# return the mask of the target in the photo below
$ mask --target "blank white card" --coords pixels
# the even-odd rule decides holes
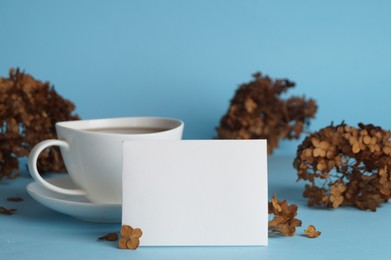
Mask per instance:
[[[181,141],[126,141],[123,145],[123,196],[122,223],[143,229],[140,246],[253,246],[268,245],[268,235],[267,154],[265,140],[185,140]]]

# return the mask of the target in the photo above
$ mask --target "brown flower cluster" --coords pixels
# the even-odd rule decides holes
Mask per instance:
[[[287,236],[293,236],[296,231],[296,227],[300,227],[302,225],[302,221],[296,218],[298,207],[294,204],[288,205],[287,200],[280,201],[276,199],[276,194],[274,194],[271,201],[269,203],[268,208],[269,214],[274,215],[274,218],[268,222],[269,235],[274,234],[281,234]]]
[[[119,240],[119,248],[122,249],[130,249],[134,250],[138,248],[140,242],[139,238],[142,236],[142,232],[140,228],[135,228],[134,230],[131,226],[127,225],[123,225],[120,232],[121,236]]]
[[[31,76],[22,72],[18,69],[10,69],[9,74],[9,78],[0,78],[0,180],[4,177],[12,179],[18,175],[19,169],[18,157],[27,156],[34,145],[43,140],[47,139],[56,138],[55,127],[55,122],[80,119],[77,115],[73,114],[74,107],[73,103],[68,100],[63,99],[48,82],[44,83],[35,79]],[[52,148],[42,153],[38,161],[38,168],[43,172],[48,171],[63,172],[65,170],[60,153],[59,148]]]
[[[364,210],[368,209],[374,211],[383,202],[387,202],[391,195],[391,132],[372,125],[358,124],[358,128],[343,124],[335,126],[330,125],[305,138],[301,145],[299,145],[294,163],[298,176],[298,180],[304,180],[311,183],[305,186],[304,197],[308,198],[308,206],[319,205],[335,208],[342,206],[352,205]]]
[[[296,84],[288,80],[282,79],[273,80],[266,76],[262,76],[261,73],[255,73],[253,81],[241,85],[237,90],[232,100],[227,113],[221,118],[220,125],[216,130],[218,134],[217,138],[222,139],[267,139],[268,151],[269,155],[278,145],[281,138],[297,139],[303,131],[309,124],[310,118],[314,118],[317,110],[317,103],[312,99],[307,100],[303,97],[293,96],[285,100],[280,96],[289,89],[294,87]]]

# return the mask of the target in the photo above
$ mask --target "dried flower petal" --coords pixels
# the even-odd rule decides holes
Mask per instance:
[[[133,231],[133,228],[131,226],[127,225],[123,225],[120,232],[121,236],[126,237],[130,237]]]
[[[100,240],[115,241],[119,240],[118,239],[118,237],[117,233],[112,232],[98,238]]]
[[[139,238],[142,236],[142,232],[140,228],[135,228],[132,233],[132,237]]]
[[[0,206],[0,214],[7,215],[11,215],[15,213],[16,211],[16,209],[10,209]]]
[[[129,239],[125,237],[120,237],[119,242],[119,248],[122,249],[126,249],[127,247],[127,243]]]
[[[137,249],[138,245],[139,247],[140,242],[138,238],[133,237],[127,241],[127,248],[134,250]]]
[[[311,225],[310,224],[306,230],[304,230],[304,231],[307,236],[307,237],[311,238],[315,238],[319,236],[322,233],[318,231],[317,231],[315,227],[316,226]]]
[[[19,202],[23,201],[23,198],[19,197],[11,197],[7,198],[7,201],[14,202]]]

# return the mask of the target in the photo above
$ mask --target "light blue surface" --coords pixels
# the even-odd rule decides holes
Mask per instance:
[[[351,125],[360,122],[371,123],[390,129],[389,103],[391,80],[391,1],[384,1],[189,1],[36,1],[0,0],[0,76],[6,76],[10,67],[19,67],[39,79],[54,84],[58,92],[75,103],[80,116],[85,119],[124,116],[167,116],[180,118],[186,122],[184,137],[188,139],[207,139],[215,136],[215,128],[218,124],[239,84],[251,80],[251,74],[259,70],[275,78],[285,77],[297,82],[297,87],[290,93],[315,98],[319,105],[318,118],[311,123],[311,130],[317,130],[333,121],[338,123],[344,120]],[[25,199],[15,216],[0,216],[0,259],[33,259],[37,257],[51,259],[87,258],[178,259],[305,259],[312,257],[319,259],[361,259],[366,256],[375,259],[390,259],[389,241],[391,208],[387,203],[375,213],[353,209],[319,210],[307,208],[301,195],[304,183],[295,183],[296,177],[291,167],[291,157],[277,157],[282,154],[293,154],[299,142],[283,142],[271,159],[269,191],[300,205],[299,215],[304,225],[315,224],[322,232],[321,237],[312,240],[301,237],[302,228],[294,238],[271,238],[269,248],[141,248],[135,252],[116,250],[111,243],[95,241],[97,236],[118,229],[118,225],[92,224],[78,221],[45,208],[31,199],[25,191],[25,187],[31,180],[26,173],[24,177],[0,184],[0,205],[13,206],[3,200],[8,196],[22,195]]]
[[[391,205],[387,203],[380,207],[377,212],[362,211],[354,208],[342,208],[335,210],[308,208],[302,195],[304,183],[296,183],[296,174],[292,167],[293,156],[272,156],[269,160],[269,198],[274,191],[280,199],[287,199],[289,203],[296,203],[299,207],[298,216],[303,222],[303,227],[297,229],[296,235],[292,237],[275,237],[269,238],[269,247],[140,247],[136,251],[126,250],[118,250],[116,242],[97,241],[98,237],[107,233],[119,230],[120,224],[97,224],[80,221],[48,209],[34,201],[26,192],[25,187],[31,180],[26,173],[15,181],[11,181],[1,184],[0,204],[12,208],[18,208],[17,213],[11,216],[0,215],[0,245],[1,259],[92,259],[202,259],[340,259],[390,259],[391,249],[389,245],[391,228],[389,224],[389,216],[391,216]],[[315,225],[322,233],[316,240],[304,237],[304,228],[311,224]],[[10,196],[20,196],[26,200],[19,203],[6,202],[5,198]],[[241,223],[232,223],[232,225],[241,225]]]

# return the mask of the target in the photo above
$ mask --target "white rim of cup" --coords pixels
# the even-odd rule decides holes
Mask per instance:
[[[162,126],[157,122],[167,122],[172,124],[168,129],[163,131],[159,131],[159,133],[165,132],[172,131],[179,127],[184,126],[184,122],[178,119],[166,117],[118,117],[116,118],[87,119],[85,120],[82,119],[80,120],[64,121],[56,123],[56,127],[65,128],[71,130],[80,131],[84,132],[85,131],[91,133],[88,129],[99,128],[103,128],[108,127],[107,122],[113,123],[111,122],[121,123],[116,127],[154,127],[158,128]],[[126,134],[105,132],[105,133],[98,132],[94,132],[94,134],[126,135]],[[158,132],[152,132],[150,133],[142,133],[136,135],[152,135]],[[134,124],[129,124],[129,122],[135,122],[140,120],[140,123]],[[152,122],[152,124],[145,124],[145,122]]]

